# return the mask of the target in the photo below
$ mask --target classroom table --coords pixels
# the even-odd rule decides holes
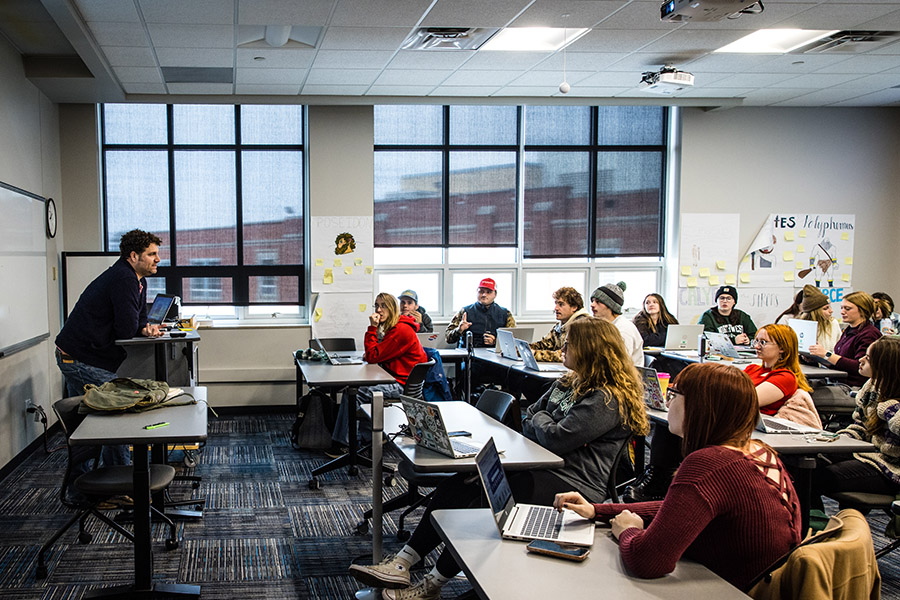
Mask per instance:
[[[348,473],[355,476],[358,472],[357,465],[371,466],[371,461],[358,455],[358,448],[356,418],[356,397],[359,386],[395,383],[395,378],[378,365],[368,363],[344,365],[333,365],[328,362],[298,360],[295,356],[297,396],[298,402],[302,395],[302,388],[304,380],[309,387],[347,388],[343,400],[352,404],[347,412],[349,437],[348,444],[348,453],[332,460],[313,470],[308,484],[311,489],[320,488],[319,475],[344,466],[348,466]]]
[[[194,349],[193,344],[200,341],[199,333],[195,330],[180,332],[186,334],[182,337],[172,337],[172,333],[179,333],[178,331],[166,332],[163,336],[155,337],[137,336],[132,338],[115,340],[116,345],[123,346],[126,350],[130,347],[152,346],[154,353],[154,380],[169,382],[166,352],[168,348],[174,348],[175,344],[184,343],[190,380],[190,384],[194,384]]]
[[[743,593],[699,563],[686,559],[679,560],[673,573],[657,579],[641,579],[628,574],[619,555],[619,549],[607,526],[596,527],[595,541],[590,554],[582,563],[527,553],[525,542],[501,539],[490,509],[435,510],[432,519],[446,546],[467,575],[469,581],[480,598],[494,600],[516,600],[524,598],[563,598],[570,600],[602,598],[606,600],[637,600],[648,599],[695,600],[702,598],[721,600],[748,598]]]
[[[153,584],[153,560],[151,530],[150,462],[149,445],[205,441],[207,437],[207,414],[206,387],[189,387],[184,390],[191,393],[198,402],[191,405],[171,406],[140,413],[122,413],[111,415],[92,414],[87,416],[68,439],[72,445],[118,445],[129,444],[133,446],[134,506],[134,566],[135,580],[133,585],[114,588],[106,588],[85,594],[85,598],[98,596],[128,599],[173,596],[200,597],[200,586],[180,584]],[[168,426],[145,430],[146,425],[166,421]]]
[[[479,373],[479,378],[485,382],[493,383],[501,385],[503,389],[508,390],[515,396],[525,394],[526,398],[532,402],[538,399],[558,379],[564,375],[566,371],[535,371],[525,368],[523,361],[506,358],[492,348],[481,348],[473,349],[473,362]]]
[[[808,365],[800,362],[800,367],[801,371],[807,379],[821,379],[825,378],[834,379],[839,379],[846,378],[848,374],[846,372],[835,369],[831,369],[818,365]],[[662,351],[660,356],[688,363],[697,363],[701,362],[697,351]],[[727,364],[743,369],[750,364],[761,364],[761,361],[757,359],[740,359],[734,360],[724,359],[710,360],[708,359],[704,362],[711,362]]]

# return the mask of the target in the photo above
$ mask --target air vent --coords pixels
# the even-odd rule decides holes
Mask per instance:
[[[846,54],[860,54],[895,42],[900,40],[900,32],[892,31],[854,31],[849,30],[838,32],[818,40],[807,46],[800,48],[795,52],[806,54],[837,53]]]
[[[228,68],[214,67],[162,67],[163,76],[166,83],[233,83],[233,69],[229,67]]]
[[[450,28],[424,27],[416,30],[404,40],[401,48],[405,50],[476,50],[496,33],[500,28]]]

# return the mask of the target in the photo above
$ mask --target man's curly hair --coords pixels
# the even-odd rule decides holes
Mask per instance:
[[[127,259],[133,251],[140,255],[152,244],[161,245],[162,241],[159,237],[154,234],[137,229],[134,229],[122,235],[120,239],[120,256]]]

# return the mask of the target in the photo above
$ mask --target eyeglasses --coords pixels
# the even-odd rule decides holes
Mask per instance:
[[[684,394],[674,387],[670,385],[666,393],[666,405],[669,406],[673,402],[675,398],[679,395],[683,396]]]
[[[756,346],[760,346],[758,347],[763,348],[768,344],[772,342],[769,340],[765,340],[756,338],[752,340],[751,345]]]
[[[382,309],[387,309],[387,304],[381,303],[376,303],[372,306],[375,310]]]

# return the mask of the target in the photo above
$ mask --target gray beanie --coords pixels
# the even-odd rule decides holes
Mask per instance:
[[[595,300],[607,306],[613,313],[620,314],[623,312],[624,296],[624,292],[626,288],[625,282],[619,282],[618,284],[608,283],[597,288],[591,295],[591,299]]]

